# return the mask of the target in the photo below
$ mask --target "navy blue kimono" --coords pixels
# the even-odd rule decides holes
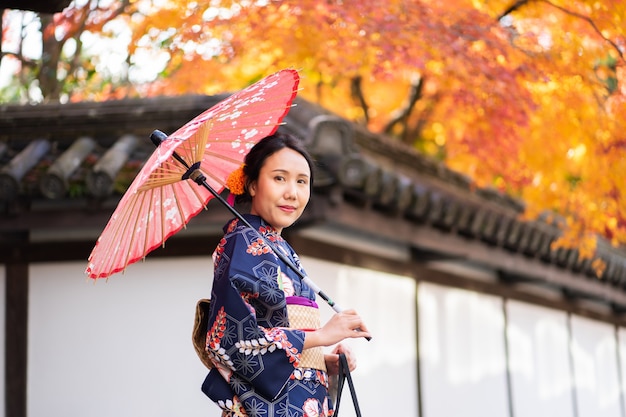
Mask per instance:
[[[272,227],[257,216],[245,215],[246,220],[256,229],[258,233],[234,219],[224,227],[224,236],[213,254],[215,272],[212,292],[206,348],[214,365],[201,388],[223,411],[222,416],[275,417],[326,417],[334,414],[328,392],[328,377],[325,371],[299,367],[305,334],[304,330],[290,328],[285,297],[298,296],[315,301],[315,292],[301,281],[300,277],[279,259],[257,233],[263,234],[302,271],[298,256],[287,242]]]

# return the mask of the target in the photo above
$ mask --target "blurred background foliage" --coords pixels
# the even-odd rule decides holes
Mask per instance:
[[[384,133],[444,162],[447,166],[466,175],[477,187],[493,187],[525,202],[526,218],[552,217],[565,227],[560,245],[578,246],[583,256],[592,256],[599,235],[618,247],[626,242],[626,125],[625,55],[626,5],[622,0],[447,0],[333,0],[197,1],[187,0],[74,0],[63,12],[51,15],[12,10],[3,11],[0,99],[4,102],[29,103],[119,99],[127,97],[192,94],[211,94],[237,90],[281,68],[298,68],[303,78],[299,95],[378,133]]]

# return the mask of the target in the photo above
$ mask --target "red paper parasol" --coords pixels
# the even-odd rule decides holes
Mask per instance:
[[[229,174],[240,166],[249,149],[261,139],[274,133],[291,107],[297,92],[299,76],[296,70],[282,70],[232,95],[198,116],[169,136],[154,134],[152,138],[159,146],[147,161],[121,200],[97,242],[90,256],[86,272],[90,278],[105,278],[124,269],[164,243],[168,238],[183,228],[189,220],[203,209],[211,198],[216,197],[225,187],[225,181]],[[197,183],[205,182],[205,187],[199,187]]]
[[[289,110],[296,95],[300,77],[296,70],[282,70],[229,97],[195,118],[168,137],[160,131],[154,131],[150,138],[158,148],[147,161],[121,200],[91,253],[86,271],[90,278],[105,278],[117,272],[123,271],[128,265],[144,258],[149,252],[164,244],[167,239],[185,226],[189,220],[203,209],[211,198],[216,198],[244,224],[254,230],[247,220],[220,196],[229,174],[240,166],[249,150],[261,139],[274,133]],[[279,250],[274,249],[275,254],[337,312],[342,312],[341,308]],[[269,247],[274,248],[273,243],[264,236],[258,235]]]

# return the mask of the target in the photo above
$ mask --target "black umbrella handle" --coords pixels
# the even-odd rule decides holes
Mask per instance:
[[[232,206],[214,189],[206,182],[206,177],[199,171],[199,164],[192,164],[191,166],[179,155],[173,151],[173,157],[183,165],[188,170],[181,179],[191,179],[198,184],[204,187],[240,221],[247,227],[255,231],[258,235],[273,251],[281,261],[282,261],[291,269],[319,295],[335,312],[339,313],[344,311],[308,277],[285,255],[280,251],[275,248],[273,243],[254,228],[243,216],[243,215]],[[168,136],[161,131],[155,129],[150,136],[151,141],[158,147]],[[367,341],[371,340],[371,337],[366,337]]]
[[[159,130],[155,130],[151,133],[150,138],[154,145],[158,148],[163,141],[168,137],[165,133]],[[190,166],[180,155],[173,151],[173,157],[179,162],[188,170],[191,168]],[[189,175],[188,171],[185,175]]]

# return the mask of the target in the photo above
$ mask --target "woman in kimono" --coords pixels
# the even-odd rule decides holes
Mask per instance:
[[[338,374],[338,353],[345,353],[351,369],[355,367],[355,360],[348,348],[338,342],[348,338],[371,337],[365,325],[354,309],[337,313],[324,325],[320,327],[314,291],[273,252],[278,249],[303,272],[297,254],[281,236],[282,230],[291,225],[300,217],[309,200],[312,187],[313,164],[310,157],[295,137],[277,133],[260,141],[250,150],[241,169],[231,174],[226,185],[239,202],[251,202],[250,213],[243,216],[256,230],[249,229],[236,218],[224,226],[224,235],[214,253],[214,275],[206,347],[213,366],[202,386],[202,391],[221,407],[223,417],[239,416],[258,417],[333,416],[333,406],[328,395],[329,375]],[[336,345],[331,354],[324,354],[323,347]],[[311,322],[305,325],[294,323],[303,318]],[[274,244],[272,249],[259,234]]]

